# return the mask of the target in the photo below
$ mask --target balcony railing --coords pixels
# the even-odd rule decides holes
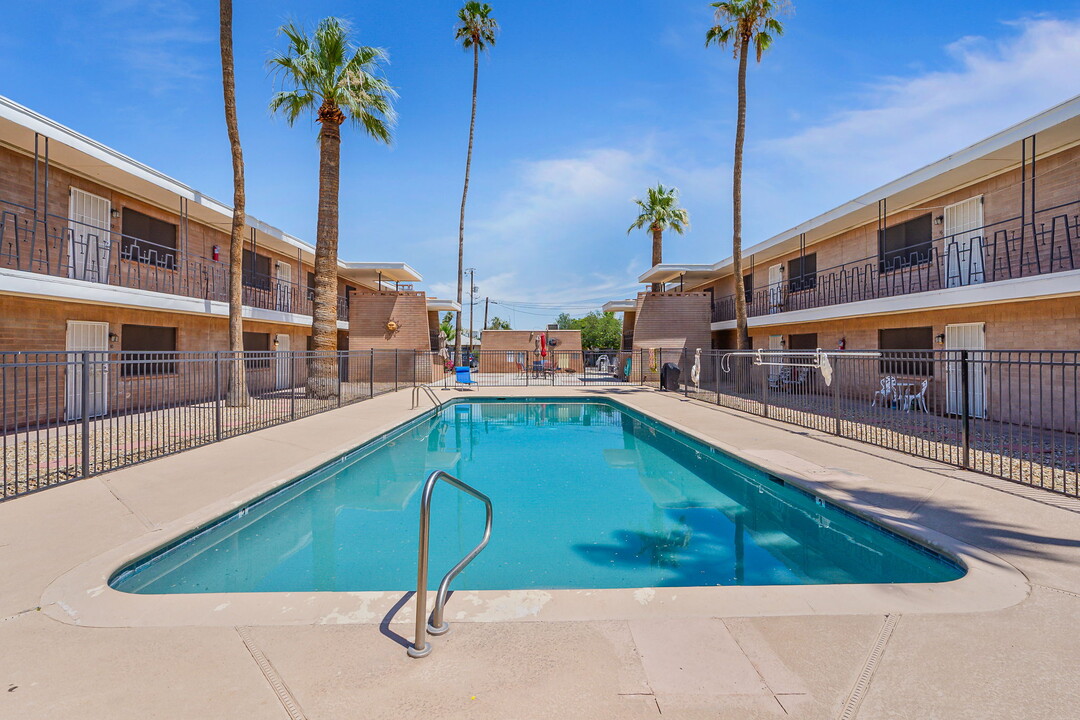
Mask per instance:
[[[223,302],[229,299],[229,263],[108,230],[102,230],[72,219],[54,215],[42,216],[35,221],[33,208],[0,200],[0,267],[115,286]],[[306,315],[313,313],[313,291],[295,282],[244,269],[243,304],[250,307]],[[337,318],[348,320],[348,298],[338,297]]]
[[[940,238],[884,256],[877,255],[797,277],[791,277],[752,291],[748,296],[747,317],[832,306],[848,303],[1049,274],[1080,268],[1080,200],[1037,211],[1025,224],[1017,217]],[[713,299],[712,322],[735,320],[735,295],[727,295]]]

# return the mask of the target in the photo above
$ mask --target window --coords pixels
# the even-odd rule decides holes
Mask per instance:
[[[356,292],[356,288],[348,285],[344,285],[345,308],[347,312],[349,308],[351,301],[351,294]]]
[[[933,327],[924,327],[883,329],[879,329],[879,350],[887,351],[880,361],[880,370],[883,375],[933,377],[932,351],[933,343]]]
[[[931,214],[927,214],[890,227],[879,233],[879,266],[882,273],[910,266],[929,262],[931,255],[932,227]]]
[[[307,272],[307,287],[308,291],[307,296],[308,301],[313,301],[315,294],[315,274],[312,272]]]
[[[250,352],[258,353],[257,357],[245,359],[245,367],[252,370],[257,369],[265,369],[270,367],[270,358],[268,354],[270,347],[270,333],[243,332],[243,345],[245,353]]]
[[[797,292],[803,290],[812,289],[816,287],[817,272],[816,253],[812,253],[788,261],[788,284],[790,292]]]
[[[121,377],[129,377],[170,374],[176,373],[175,358],[172,354],[176,352],[176,328],[123,324],[121,328],[121,351],[139,354],[124,357],[121,366]]]
[[[269,257],[246,249],[243,252],[243,285],[262,290],[269,290],[271,286],[271,261]]]
[[[788,346],[790,350],[800,350],[804,351],[808,350],[812,351],[818,349],[817,338],[817,333],[806,333],[802,334],[793,334],[789,336]]]
[[[123,259],[149,264],[175,270],[177,249],[177,225],[159,220],[125,207],[122,214],[122,238],[121,255]]]
[[[753,284],[753,272],[744,275],[743,278],[745,299],[747,304],[751,304],[753,301],[753,293],[754,289]]]

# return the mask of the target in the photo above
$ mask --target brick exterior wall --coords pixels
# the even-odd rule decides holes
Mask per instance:
[[[482,334],[480,350],[481,354],[479,368],[479,372],[511,373],[517,371],[517,358],[524,354],[526,368],[532,368],[532,363],[540,359],[534,354],[535,344],[534,336],[539,333],[545,334],[547,338],[557,340],[558,344],[554,347],[548,346],[547,364],[553,363],[561,370],[576,372],[583,372],[583,360],[580,330],[485,330]]]
[[[411,380],[415,371],[417,381],[428,382],[432,381],[429,321],[426,297],[423,292],[399,291],[365,292],[361,291],[351,295],[349,324],[349,347],[351,351],[377,349],[374,371],[375,382],[392,382],[395,376]],[[386,329],[389,321],[397,322],[400,329],[392,333]]]
[[[203,353],[198,357],[211,358],[210,352],[228,350],[228,319],[224,317],[175,313],[46,300],[0,295],[0,353],[54,353],[66,351],[67,321],[107,322],[109,332],[118,336],[118,341],[110,343],[110,351],[121,351],[125,324],[176,328],[176,351]],[[115,413],[149,404],[192,402],[212,395],[213,377],[205,363],[177,363],[175,373],[150,377],[125,377],[115,369],[108,374],[108,407]],[[6,378],[0,378],[3,398],[3,420],[5,427],[62,420],[65,413],[66,367],[57,366],[28,371],[8,369]],[[276,336],[288,336],[291,350],[305,350],[311,328],[245,320],[244,332],[269,333],[271,351]],[[282,380],[289,380],[289,372],[272,361],[249,368],[249,384],[254,392],[272,389]],[[293,384],[302,383],[306,377],[306,368],[299,362],[291,371]],[[64,362],[65,356],[31,356],[30,360]]]
[[[1015,168],[963,188],[919,202],[917,208],[889,212],[885,225],[890,227],[928,213],[937,218],[943,214],[945,206],[983,195],[984,225],[989,226],[987,243],[992,241],[994,231],[1003,228],[1018,229],[1021,210],[1021,169]],[[1037,161],[1036,209],[1051,208],[1073,202],[1070,207],[1038,214],[1037,221],[1049,226],[1053,215],[1064,213],[1075,215],[1080,209],[1076,204],[1080,199],[1080,147],[1073,147]],[[817,270],[821,272],[849,263],[876,264],[878,259],[878,228],[875,220],[807,245],[806,254],[815,253]],[[753,273],[753,288],[760,292],[768,287],[770,266],[783,264],[786,279],[788,263],[801,255],[795,250],[776,255],[769,253],[744,255],[744,273]],[[729,275],[688,289],[698,291],[712,288],[718,300],[734,293],[734,278]],[[1049,245],[1038,249],[1038,260],[1048,267],[1051,261]],[[944,224],[932,225],[933,239],[940,242],[944,236]]]

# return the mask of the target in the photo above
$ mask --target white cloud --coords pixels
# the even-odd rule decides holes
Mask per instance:
[[[1014,31],[1002,40],[990,40],[980,37],[963,37],[944,48],[954,67],[911,76],[883,78],[876,86],[867,90],[863,106],[839,113],[825,122],[788,137],[763,143],[764,149],[789,167],[802,165],[801,187],[841,189],[843,196],[830,198],[833,204],[863,192],[979,140],[1080,93],[1074,69],[1080,66],[1080,22],[1043,18],[1032,18],[1005,24]],[[807,216],[826,210],[825,205],[807,209]]]

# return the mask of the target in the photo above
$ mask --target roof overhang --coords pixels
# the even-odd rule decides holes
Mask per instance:
[[[605,312],[619,313],[632,312],[636,310],[637,306],[637,301],[633,299],[628,299],[624,300],[609,301],[602,306],[602,310]]]
[[[758,263],[799,249],[801,236],[805,235],[805,243],[812,244],[876,221],[879,201],[885,198],[889,215],[915,207],[928,200],[971,185],[1021,165],[1023,158],[1022,140],[1033,135],[1038,135],[1038,159],[1054,154],[1080,143],[1080,95],[985,139],[879,187],[829,211],[756,244],[744,247],[743,258],[755,255]],[[669,282],[682,276],[691,287],[732,273],[732,258],[728,257],[712,265],[683,265],[663,264],[654,266],[639,277],[640,282]]]
[[[455,301],[429,297],[427,300],[427,311],[450,312],[459,312],[461,308],[460,304]]]
[[[131,196],[178,214],[181,210],[181,199],[186,200],[188,216],[192,219],[227,233],[231,232],[232,207],[205,194],[101,143],[95,141],[8,98],[0,96],[0,142],[32,157],[35,151],[35,134],[50,140],[48,151],[50,162]],[[315,246],[248,214],[245,223],[256,232],[256,244],[308,262],[314,262]],[[417,282],[423,278],[405,263],[349,263],[338,261],[339,275],[377,286],[378,272],[365,275],[370,270],[384,269],[383,279],[397,282]],[[44,157],[45,149],[43,141],[36,149]]]
[[[377,284],[380,279],[384,282],[418,282],[422,280],[422,276],[405,262],[341,262],[339,266],[339,274],[343,277]]]

